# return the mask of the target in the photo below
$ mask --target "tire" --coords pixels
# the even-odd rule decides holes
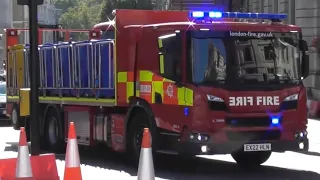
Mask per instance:
[[[147,114],[142,112],[140,113],[141,112],[134,114],[134,116],[130,121],[130,123],[127,136],[127,148],[128,158],[131,164],[135,166],[139,164],[141,145],[143,133],[144,128],[149,128],[151,133],[153,134],[151,128],[150,127],[150,122]],[[154,136],[152,134],[152,140],[153,143],[154,141]]]
[[[61,128],[64,128],[60,126],[62,125],[61,120],[59,115],[61,115],[54,109],[50,109],[48,112],[47,116],[46,114],[45,125],[45,130],[44,134],[47,145],[49,147],[48,151],[52,151],[55,153],[59,153],[64,151],[65,150],[64,147],[65,143],[63,138],[60,138],[65,136],[64,135],[60,133],[63,132]]]
[[[271,155],[272,152],[236,152],[231,154],[233,158],[237,163],[238,164],[243,167],[247,167],[252,168],[257,167],[264,163],[268,160]]]
[[[14,130],[20,130],[21,124],[21,119],[19,111],[19,109],[18,105],[14,105],[11,113],[11,122]]]
[[[304,144],[303,151],[309,151],[309,140],[307,137],[304,141]]]

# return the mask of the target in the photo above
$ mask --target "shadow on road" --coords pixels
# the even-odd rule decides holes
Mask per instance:
[[[1,119],[0,117],[0,127],[12,127],[11,122],[12,121],[5,119]]]
[[[223,161],[200,158],[181,158],[176,156],[162,155],[155,161],[155,172],[157,177],[165,179],[178,180],[209,180],[218,178],[220,180],[271,180],[302,180],[300,179],[316,180],[320,179],[320,175],[314,172],[293,170],[275,167],[263,166],[262,167],[250,170],[246,170],[241,168],[234,163],[227,162]],[[138,168],[128,165],[125,155],[116,153],[103,149],[86,151],[80,148],[81,164],[117,171],[124,171],[132,176],[136,176]],[[17,151],[17,143],[6,143],[11,146],[6,147],[5,151]],[[62,155],[56,155],[57,160],[64,160],[66,156]]]
[[[307,155],[318,156],[320,157],[320,153],[316,152],[312,152],[310,151],[308,152],[298,152],[298,153]]]

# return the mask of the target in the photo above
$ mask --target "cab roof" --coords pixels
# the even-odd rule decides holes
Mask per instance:
[[[259,22],[238,22],[234,21],[234,18],[227,18],[224,17],[220,19],[218,18],[214,19],[209,23],[198,22],[195,18],[190,18],[190,11],[165,11],[143,10],[115,10],[116,17],[115,19],[107,22],[100,23],[94,26],[93,29],[98,30],[113,30],[115,27],[120,28],[139,27],[146,28],[150,27],[159,28],[172,28],[172,26],[180,27],[187,26],[191,26],[195,28],[209,28],[211,27],[215,29],[219,28],[228,30],[227,27],[232,28],[229,30],[248,31],[248,30],[253,31],[280,32],[301,31],[300,27],[293,25],[284,24],[280,22],[263,23]],[[249,17],[253,16],[258,17],[258,15],[264,17],[272,16],[279,17],[284,17],[284,14],[271,14],[245,13],[222,13],[222,15],[226,14],[230,17],[230,15],[240,15]]]

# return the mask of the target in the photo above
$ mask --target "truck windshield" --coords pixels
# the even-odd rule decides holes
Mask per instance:
[[[299,83],[299,72],[300,52],[298,48],[298,33],[275,33],[267,32],[263,33],[243,32],[224,32],[202,31],[192,31],[188,33],[190,56],[192,72],[192,79],[195,84],[210,85],[229,84],[244,84],[249,85],[272,84],[295,84]]]

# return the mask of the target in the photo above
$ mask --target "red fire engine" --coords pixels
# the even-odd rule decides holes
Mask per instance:
[[[301,80],[309,75],[308,45],[302,38],[301,27],[285,24],[280,21],[287,17],[283,14],[267,14],[199,11],[157,11],[135,10],[115,10],[115,20],[96,25],[90,33],[92,39],[79,42],[67,42],[40,45],[40,90],[41,137],[52,150],[57,150],[65,143],[66,127],[71,120],[75,122],[79,144],[90,146],[103,142],[116,151],[130,153],[130,157],[136,161],[139,156],[142,131],[145,126],[151,129],[154,152],[187,155],[222,154],[231,154],[240,165],[260,165],[268,159],[272,152],[301,151],[308,150],[306,92]],[[28,45],[13,45],[17,36],[16,30],[7,30],[8,38],[8,107],[7,111],[15,122],[15,129],[24,124],[29,114],[28,50]]]

